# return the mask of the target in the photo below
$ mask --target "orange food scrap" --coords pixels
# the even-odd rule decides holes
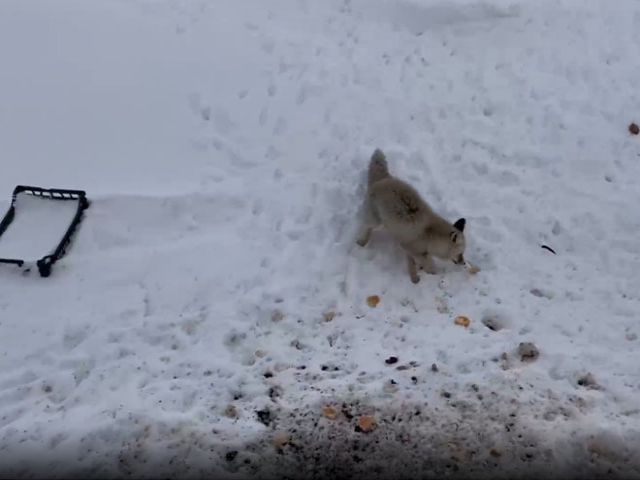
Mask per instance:
[[[376,427],[377,425],[374,418],[370,416],[360,416],[358,420],[358,425],[361,431],[367,433],[373,431]]]
[[[337,418],[338,413],[334,407],[330,406],[325,406],[323,409],[323,415],[327,418],[334,420],[333,419]]]
[[[230,418],[237,418],[238,416],[238,412],[235,406],[233,405],[228,405],[225,410],[224,412],[225,416],[229,417]]]
[[[290,437],[288,433],[286,432],[278,432],[274,435],[273,440],[274,446],[279,449],[281,449],[285,446],[290,443]]]
[[[367,298],[367,303],[371,308],[375,308],[379,303],[380,301],[380,297],[377,295],[372,295],[368,297]]]
[[[459,326],[462,326],[466,328],[469,327],[470,323],[470,319],[468,317],[464,316],[459,316],[455,318],[454,323]]]
[[[470,266],[468,270],[470,274],[474,275],[478,273],[481,270],[476,266]]]
[[[331,321],[335,318],[336,314],[334,311],[328,311],[323,314],[324,319],[326,322],[330,322]]]

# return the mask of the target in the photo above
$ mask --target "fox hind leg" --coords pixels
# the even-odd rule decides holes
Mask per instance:
[[[417,266],[415,260],[413,256],[407,253],[408,271],[411,280],[414,284],[418,283],[420,280],[419,275],[418,277]]]
[[[359,232],[357,236],[356,242],[359,246],[364,247],[369,242],[371,235],[372,231],[376,228],[380,226],[380,221],[378,217],[373,210],[370,199],[366,198],[364,207],[365,209],[365,217]]]

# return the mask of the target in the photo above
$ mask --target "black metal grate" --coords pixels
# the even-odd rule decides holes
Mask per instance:
[[[63,257],[70,243],[74,233],[82,219],[84,210],[89,207],[89,202],[86,196],[86,192],[81,190],[47,189],[37,187],[20,185],[15,187],[13,192],[11,205],[3,218],[0,222],[0,236],[5,232],[14,219],[16,212],[15,204],[18,194],[23,193],[39,197],[62,201],[78,201],[78,207],[65,233],[53,252],[53,253],[44,256],[36,262],[39,272],[42,277],[49,277],[53,264]],[[0,263],[15,264],[21,267],[26,262],[22,259],[0,258]]]

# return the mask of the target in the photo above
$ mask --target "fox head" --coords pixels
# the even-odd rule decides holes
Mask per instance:
[[[449,235],[450,239],[450,246],[448,258],[450,258],[456,264],[465,264],[464,254],[466,243],[464,234],[464,230],[466,222],[465,218],[460,218],[453,224],[453,228]]]
[[[426,233],[428,246],[425,254],[430,254],[444,260],[450,260],[459,265],[465,264],[464,254],[466,246],[464,232],[466,221],[463,217],[452,224],[447,224],[446,228],[441,227],[437,229],[427,229]]]

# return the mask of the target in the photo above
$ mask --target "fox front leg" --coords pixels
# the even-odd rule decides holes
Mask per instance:
[[[360,246],[365,247],[367,243],[368,243],[372,233],[373,227],[365,224],[361,228],[356,239],[356,243]]]
[[[437,272],[435,264],[432,256],[428,253],[424,253],[420,258],[419,262],[422,269],[429,274],[436,274]]]
[[[413,256],[407,253],[408,271],[409,275],[412,282],[412,283],[417,284],[420,280],[419,275],[418,277],[417,266],[415,260]]]

